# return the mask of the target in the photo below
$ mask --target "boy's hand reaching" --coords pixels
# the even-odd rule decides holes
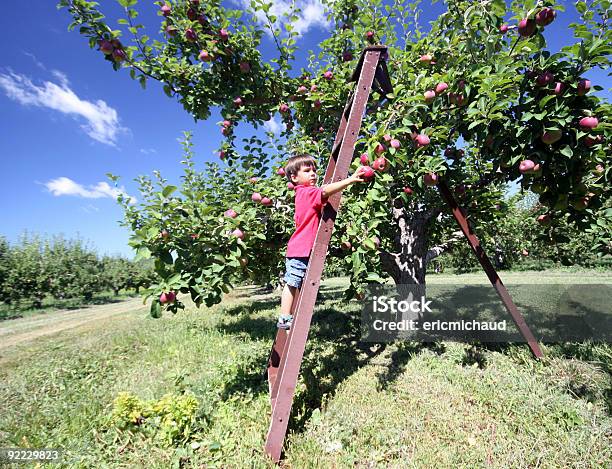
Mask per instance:
[[[365,167],[361,166],[353,173],[353,174],[349,179],[353,182],[365,182],[366,180],[364,176],[365,171],[366,171]]]

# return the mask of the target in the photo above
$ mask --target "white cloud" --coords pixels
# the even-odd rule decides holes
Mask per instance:
[[[131,204],[136,203],[136,199],[128,195],[123,187],[119,188],[113,187],[106,182],[100,182],[93,186],[85,187],[66,177],[60,177],[43,184],[55,196],[71,195],[86,198],[90,198],[94,199],[106,197],[116,199],[121,193],[130,199]]]
[[[91,102],[80,98],[70,89],[67,77],[61,72],[54,70],[53,75],[59,80],[60,84],[45,81],[42,85],[35,85],[27,76],[11,72],[0,74],[0,86],[8,97],[23,105],[48,108],[87,121],[81,127],[92,139],[108,145],[115,146],[119,133],[125,131],[120,125],[117,111],[109,106],[102,100]]]
[[[150,154],[156,154],[157,152],[155,149],[151,148],[145,149],[147,148],[141,148],[140,151],[140,153],[147,155]]]
[[[276,135],[278,135],[281,131],[286,129],[286,124],[282,123],[281,123],[274,118],[276,117],[273,117],[269,120],[264,122],[264,128],[265,128],[267,132],[271,132]]]
[[[331,22],[327,20],[325,13],[325,8],[320,0],[296,0],[292,1],[282,0],[274,0],[268,14],[276,16],[279,22],[284,21],[283,15],[291,11],[293,5],[301,10],[298,15],[298,19],[294,24],[294,30],[302,35],[312,28],[319,27],[326,29],[330,28]],[[261,25],[266,25],[267,22],[264,11],[256,11],[255,14]],[[233,0],[244,8],[250,10],[250,0]],[[271,32],[265,28],[266,33],[271,37]]]

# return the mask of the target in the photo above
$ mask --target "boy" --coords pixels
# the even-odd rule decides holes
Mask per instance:
[[[277,324],[278,328],[288,330],[291,326],[292,320],[291,309],[295,295],[300,288],[305,274],[318,228],[323,206],[327,203],[329,196],[342,190],[356,182],[364,182],[362,166],[353,175],[343,180],[320,187],[315,186],[317,180],[316,169],[316,163],[313,157],[309,155],[298,155],[290,158],[285,166],[285,173],[288,180],[295,185],[295,217],[296,229],[288,243],[286,255],[286,273],[284,279],[286,283],[281,298],[281,314]]]

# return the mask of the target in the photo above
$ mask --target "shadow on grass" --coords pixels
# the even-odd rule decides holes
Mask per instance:
[[[334,394],[338,385],[387,349],[387,344],[366,343],[361,341],[361,320],[359,308],[352,308],[348,311],[340,311],[341,305],[332,305],[325,305],[316,309],[312,322],[309,336],[300,371],[301,380],[305,385],[295,396],[293,405],[292,418],[288,431],[301,432],[315,409],[321,408],[326,398]],[[270,309],[269,301],[239,307],[241,312],[246,314],[235,321],[217,326],[219,330],[234,335],[246,335],[254,340],[264,340],[265,346],[239,368],[231,380],[225,384],[222,394],[222,399],[227,399],[236,394],[251,393],[259,394],[268,392],[268,383],[262,372],[265,368],[269,350],[276,332],[275,318],[254,318],[247,313]],[[425,347],[436,347],[431,344],[412,344],[413,353],[394,353],[396,376],[391,373],[381,378],[388,383],[400,375],[399,368],[407,363],[413,354]],[[323,293],[324,297],[337,299],[336,289],[331,288]]]
[[[344,289],[336,287],[323,287],[319,293],[318,306],[315,311],[300,371],[300,380],[306,385],[295,394],[291,420],[288,431],[301,433],[314,411],[322,407],[327,398],[334,394],[339,384],[385,351],[388,344],[361,342],[361,318],[359,304],[348,304],[338,299]],[[280,307],[280,297],[228,308],[227,314],[231,316],[242,316],[233,321],[218,326],[219,330],[233,335],[245,335],[254,340],[262,341],[266,344],[245,363],[224,387],[223,400],[246,391],[258,394],[269,392],[267,382],[262,375],[272,341],[276,332],[275,323],[276,317],[252,317],[254,313]],[[478,300],[480,317],[492,319],[495,311],[509,317],[494,289],[471,286],[463,286],[450,291],[438,292],[438,300],[457,307],[442,313],[445,320],[471,319],[477,316],[470,310]],[[414,341],[396,342],[389,355],[390,363],[377,377],[379,389],[387,389],[401,376],[412,358],[426,348],[439,355],[445,352],[445,346],[436,339],[426,342]],[[524,343],[486,342],[471,340],[460,363],[465,366],[476,364],[481,368],[487,367],[486,353],[494,351],[512,356],[516,356],[517,360],[531,360]],[[529,326],[544,327],[553,320],[552,312],[543,313],[538,309],[519,302],[518,306],[528,320]],[[556,353],[582,359],[595,358],[586,348],[575,348],[567,344]]]

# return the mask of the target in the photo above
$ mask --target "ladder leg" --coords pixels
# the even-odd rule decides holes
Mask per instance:
[[[532,352],[536,358],[541,358],[543,355],[538,343],[526,323],[523,317],[514,303],[511,297],[481,245],[478,239],[471,229],[460,207],[444,181],[440,181],[438,185],[440,191],[443,197],[451,209],[454,216],[469,244],[484,270],[491,283],[497,292],[520,332],[527,342]]]
[[[323,213],[299,297],[293,323],[282,353],[277,373],[271,388],[273,399],[272,415],[265,446],[266,453],[276,462],[280,460],[302,359],[304,352],[328,247],[341,198],[341,193],[336,193],[330,197]],[[363,64],[359,77],[348,121],[342,125],[345,129],[337,155],[337,161],[331,156],[325,178],[326,183],[346,177],[350,164],[365,108],[374,78],[376,68],[381,54],[380,50],[367,50],[363,56]]]

